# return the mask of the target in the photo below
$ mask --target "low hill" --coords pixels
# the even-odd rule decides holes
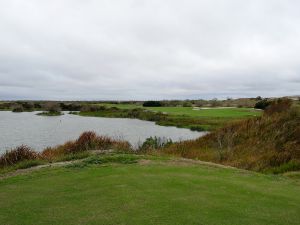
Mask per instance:
[[[262,117],[253,118],[233,123],[210,134],[202,138],[195,140],[182,142],[177,144],[174,144],[163,150],[165,153],[178,155],[189,158],[193,158],[220,163],[246,169],[261,171],[271,171],[275,173],[279,173],[294,170],[300,170],[300,117],[299,111],[296,107],[292,107],[286,99],[282,101],[277,101],[267,108]]]

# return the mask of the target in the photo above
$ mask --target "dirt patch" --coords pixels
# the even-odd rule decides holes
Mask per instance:
[[[0,180],[10,177],[17,176],[17,175],[21,175],[29,173],[43,168],[54,167],[64,166],[67,165],[81,161],[82,160],[76,160],[74,161],[67,161],[54,163],[50,163],[33,167],[25,169],[19,169],[15,171],[9,172],[5,174],[0,176]]]
[[[152,163],[152,160],[142,159],[138,161],[138,164],[143,165],[148,165]]]
[[[223,168],[232,168],[237,169],[234,167],[228,166],[220,164],[212,163],[213,162],[208,162],[197,160],[182,158],[174,158],[166,162],[169,164],[178,165],[184,166],[185,164],[186,166],[191,165],[203,165],[212,167]]]

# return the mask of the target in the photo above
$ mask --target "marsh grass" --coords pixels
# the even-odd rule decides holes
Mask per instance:
[[[22,161],[27,160],[34,160],[39,158],[39,154],[27,146],[23,145],[20,146],[10,151],[6,151],[0,158],[0,167],[8,166],[13,165]]]
[[[43,162],[49,162],[68,161],[86,158],[92,154],[88,150],[107,150],[112,149],[118,152],[132,152],[131,147],[129,143],[125,141],[117,140],[104,136],[99,136],[94,132],[88,131],[81,134],[77,140],[73,141],[69,141],[64,144],[53,147],[49,147],[45,149],[39,153],[26,146],[22,145],[3,154],[0,158],[0,168],[9,167],[17,169],[31,167]]]
[[[68,158],[72,159],[74,157],[85,157],[89,153],[85,153],[89,150],[106,150],[113,149],[117,151],[126,151],[132,149],[129,143],[125,141],[117,140],[104,136],[98,136],[94,131],[88,131],[81,134],[77,140],[73,141],[69,141],[62,145],[59,145],[55,147],[51,147],[47,148],[41,153],[41,157],[47,160],[68,159]]]
[[[179,143],[175,143],[161,150],[165,154],[169,154],[192,159],[197,159],[219,163],[249,170],[262,171],[273,171],[273,173],[280,173],[293,170],[299,170],[300,152],[300,121],[299,110],[289,106],[285,101],[278,101],[281,105],[273,104],[262,117],[254,118],[232,123],[201,138],[194,140],[186,141]]]

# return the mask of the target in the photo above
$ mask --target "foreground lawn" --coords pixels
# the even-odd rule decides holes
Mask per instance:
[[[91,165],[75,164],[75,166],[59,168],[48,168],[27,174],[0,180],[0,224],[18,224],[22,225],[31,224],[106,224],[172,224],[203,224],[207,225],[212,224],[232,225],[245,224],[253,225],[260,224],[296,224],[300,224],[300,184],[296,181],[286,178],[258,174],[234,169],[220,168],[181,161],[144,160],[134,164],[132,160],[125,160],[123,164],[109,164]]]

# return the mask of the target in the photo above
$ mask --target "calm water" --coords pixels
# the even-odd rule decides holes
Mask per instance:
[[[67,114],[57,117],[37,116],[35,112],[14,113],[6,111],[2,111],[0,114],[0,153],[3,153],[4,151],[23,144],[27,145],[39,151],[48,146],[54,146],[58,144],[61,144],[67,141],[76,139],[82,132],[90,130],[94,131],[98,134],[129,141],[134,146],[136,146],[148,137],[153,136],[170,138],[174,141],[192,139],[199,137],[205,134],[205,132],[196,132],[185,129],[170,127],[159,126],[152,122],[144,121],[133,119],[104,118],[88,117],[84,117]]]

